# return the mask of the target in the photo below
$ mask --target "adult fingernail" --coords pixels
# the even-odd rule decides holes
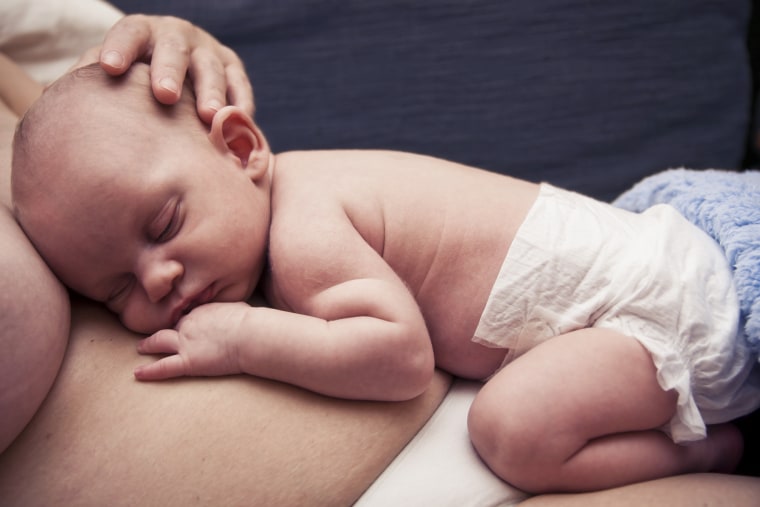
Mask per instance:
[[[101,60],[106,64],[112,67],[119,68],[124,64],[124,60],[123,56],[119,53],[115,51],[111,50],[102,55]]]
[[[206,104],[207,107],[215,112],[220,110],[222,107],[222,105],[218,100],[214,99],[210,99]]]
[[[178,92],[178,86],[175,80],[171,78],[165,77],[159,81],[160,86],[165,89],[174,93]]]

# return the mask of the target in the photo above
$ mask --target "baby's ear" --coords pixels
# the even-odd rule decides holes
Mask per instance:
[[[213,117],[209,134],[209,138],[214,146],[223,153],[233,156],[243,170],[249,173],[252,179],[256,179],[268,170],[270,151],[266,140],[261,131],[244,111],[235,106],[228,106],[219,110]]]

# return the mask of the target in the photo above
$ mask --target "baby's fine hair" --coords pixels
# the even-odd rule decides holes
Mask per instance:
[[[13,196],[23,192],[23,188],[45,176],[45,172],[57,170],[55,162],[59,156],[62,145],[61,139],[72,139],[83,140],[85,145],[93,146],[100,141],[95,139],[101,127],[98,121],[121,122],[124,135],[128,135],[130,129],[143,128],[153,119],[165,118],[172,120],[172,128],[191,128],[207,131],[196,112],[195,96],[190,86],[184,85],[182,97],[175,106],[167,106],[160,103],[153,96],[150,80],[150,70],[148,64],[136,63],[123,75],[114,77],[107,74],[97,62],[70,71],[49,85],[19,121],[13,138],[11,183]]]
[[[122,76],[109,76],[97,62],[72,70],[46,87],[42,95],[23,116],[17,126],[14,138],[14,153],[19,149],[24,149],[29,129],[36,128],[46,120],[53,120],[58,115],[71,113],[72,107],[86,107],[96,105],[98,101],[91,99],[101,93],[116,92],[115,99],[127,106],[120,109],[119,114],[123,117],[139,111],[141,105],[146,105],[165,114],[188,116],[198,120],[195,108],[195,95],[191,86],[185,85],[179,102],[174,106],[166,106],[159,103],[152,94],[150,83],[150,73],[148,64],[136,63]]]

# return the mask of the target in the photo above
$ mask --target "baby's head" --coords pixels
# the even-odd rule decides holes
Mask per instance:
[[[147,65],[135,65],[124,77],[112,78],[95,65],[75,70],[52,84],[21,120],[13,141],[12,192],[15,217],[45,260],[67,286],[88,297],[106,303],[130,329],[145,333],[171,326],[192,307],[211,301],[239,301],[251,296],[265,263],[270,213],[269,194],[272,157],[263,135],[244,112],[232,106],[219,111],[209,128],[198,119],[190,90],[185,90],[181,103],[172,107],[159,104],[152,96]]]

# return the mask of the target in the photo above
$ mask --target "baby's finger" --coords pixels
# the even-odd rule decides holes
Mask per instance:
[[[148,55],[151,41],[151,28],[149,20],[146,16],[138,15],[130,15],[121,19],[107,32],[100,52],[99,59],[102,68],[111,75],[119,75],[126,71],[133,62]]]
[[[177,355],[171,355],[154,362],[136,367],[134,371],[135,379],[148,381],[153,380],[161,380],[179,377],[185,375],[185,363],[181,356]]]
[[[170,329],[165,329],[159,331],[148,337],[138,342],[137,349],[140,354],[174,354],[178,352],[179,348],[179,335],[176,330]]]

